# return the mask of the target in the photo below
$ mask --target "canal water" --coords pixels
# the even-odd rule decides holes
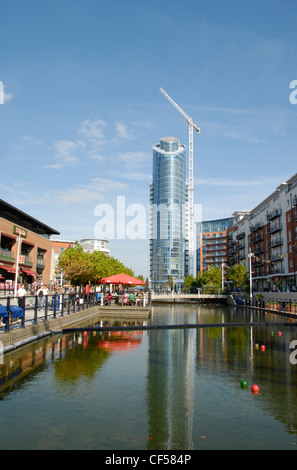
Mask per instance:
[[[266,326],[220,327],[134,330],[135,322],[108,322],[102,319],[100,324],[131,325],[131,330],[123,332],[78,333],[48,338],[6,355],[0,365],[0,449],[83,449],[126,450],[281,449],[297,450],[297,364],[291,342],[297,339],[297,328],[293,326],[279,326],[272,323],[290,321],[286,318],[254,311],[229,307],[206,307],[194,305],[154,306],[150,323],[162,325],[169,324],[222,323],[258,321],[270,323]],[[253,394],[250,387],[254,384],[259,386],[259,394]],[[248,386],[241,385],[244,379]]]

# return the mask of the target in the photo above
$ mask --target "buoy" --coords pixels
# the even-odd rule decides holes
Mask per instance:
[[[259,344],[257,342],[255,345],[255,349],[259,349]]]
[[[83,334],[83,336],[87,336],[88,332],[87,334],[87,331],[84,331]]]
[[[273,330],[272,332],[271,330],[271,336],[275,335],[274,334]]]
[[[252,393],[256,395],[257,394],[259,393],[259,386],[255,384],[253,385],[252,385],[251,389]]]
[[[278,333],[278,336],[281,336],[282,334],[280,330]]]
[[[265,345],[261,345],[261,351],[265,351],[266,347],[265,349]]]
[[[248,385],[247,381],[246,380],[242,380],[241,383],[241,387],[242,389],[246,389]]]

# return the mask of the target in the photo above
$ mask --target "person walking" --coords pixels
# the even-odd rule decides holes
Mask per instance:
[[[21,284],[21,285],[17,292],[18,300],[18,306],[24,309],[25,309],[25,297],[27,293],[27,292],[25,288],[24,284]]]

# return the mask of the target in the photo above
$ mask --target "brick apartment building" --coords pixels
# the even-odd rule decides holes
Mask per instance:
[[[51,276],[52,243],[49,236],[55,235],[59,235],[59,232],[4,201],[0,199],[0,283],[5,284],[13,285],[15,280],[16,272],[18,268],[18,281],[28,284],[41,280],[46,284],[50,284]],[[16,261],[19,253],[18,263]]]
[[[251,211],[233,213],[234,221],[232,229],[228,229],[227,244],[227,265],[244,263],[249,271],[251,266],[254,291],[282,290],[296,291],[297,279],[297,173],[286,182],[279,185],[274,192]]]
[[[204,221],[196,224],[197,262],[197,271],[202,272],[208,269],[212,266],[219,267],[221,268],[223,263],[225,265],[227,261],[227,238],[228,230],[233,227],[233,217],[221,219]]]
[[[286,182],[279,185],[274,192],[250,211],[235,211],[232,218],[205,221],[196,225],[197,239],[197,271],[202,272],[212,266],[221,267],[223,262],[228,267],[237,264],[245,264],[249,273],[251,265],[253,285],[253,291],[267,291],[271,290],[290,291],[297,291],[297,173]]]

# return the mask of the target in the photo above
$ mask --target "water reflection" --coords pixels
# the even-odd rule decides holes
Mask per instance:
[[[165,329],[144,331],[133,327],[146,324],[130,322],[108,322],[112,326],[131,326],[128,331],[91,332],[52,337],[5,355],[4,365],[0,365],[0,408],[3,436],[0,447],[52,448],[137,449],[161,450],[180,449],[248,449],[265,448],[286,449],[296,445],[297,425],[297,365],[290,364],[290,342],[297,337],[296,327],[279,327],[276,322],[292,320],[244,309],[185,305],[153,307],[150,323],[162,325],[169,324],[222,323],[227,325],[233,322],[270,322],[270,326],[194,328]],[[260,386],[260,392],[256,397],[251,394],[250,387],[254,382]],[[240,389],[241,379],[248,380],[247,390]],[[28,430],[25,437],[20,423],[26,421]],[[265,352],[255,348],[256,344],[265,345]],[[108,324],[102,320],[98,325],[103,326]]]

